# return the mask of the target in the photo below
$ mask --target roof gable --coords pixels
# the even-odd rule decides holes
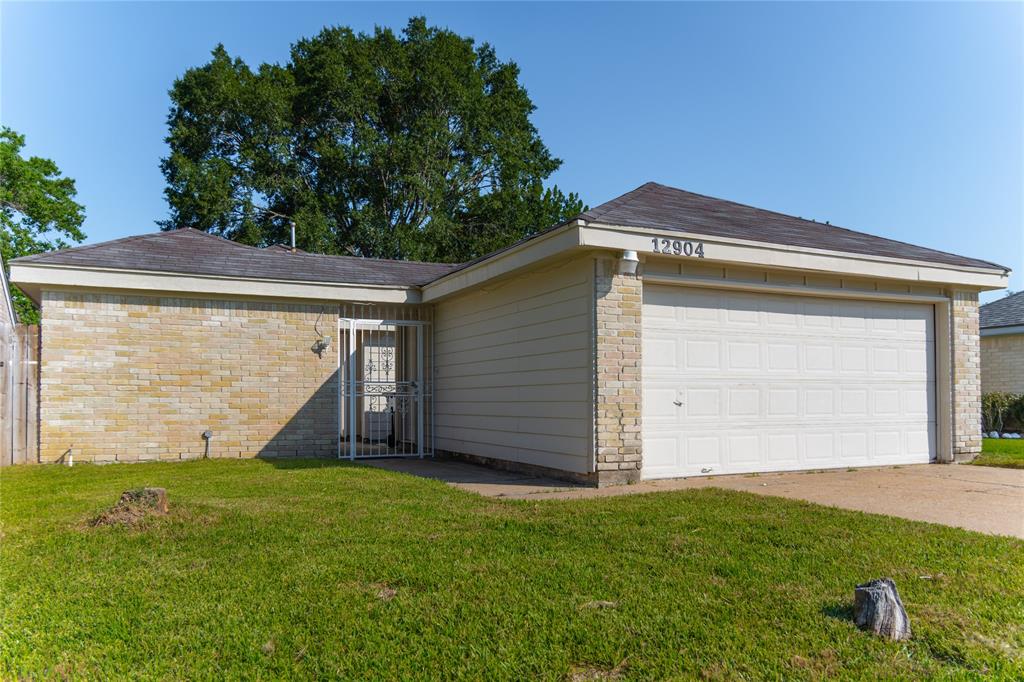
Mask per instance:
[[[313,254],[298,250],[294,252],[286,248],[255,248],[189,228],[153,233],[20,258],[12,262],[30,264],[134,270],[231,277],[406,287],[419,286],[450,272],[455,265]]]
[[[992,302],[979,306],[980,328],[988,328],[1024,325],[1024,290]]]
[[[986,261],[948,253],[724,200],[693,193],[651,182],[579,215],[585,221],[605,224],[679,231],[793,246],[905,259],[950,265],[1008,270],[1002,266]]]

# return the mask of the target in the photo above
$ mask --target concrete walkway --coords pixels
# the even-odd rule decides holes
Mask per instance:
[[[1024,537],[1024,470],[962,465],[916,465],[900,467],[752,475],[720,476],[648,481],[633,485],[596,489],[548,479],[516,474],[458,462],[425,460],[374,460],[372,466],[445,481],[457,487],[488,496],[518,499],[575,499],[714,487],[803,500],[825,505],[953,526],[986,533]]]

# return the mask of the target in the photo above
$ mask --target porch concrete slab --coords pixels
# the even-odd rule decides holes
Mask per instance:
[[[578,499],[715,487],[802,500],[829,506],[942,524],[980,532],[1024,538],[1024,470],[952,464],[931,464],[894,467],[749,475],[716,476],[646,481],[637,484],[599,489],[546,478],[518,474],[456,461],[395,459],[369,461],[372,466],[444,481],[456,487],[487,496],[515,499]]]

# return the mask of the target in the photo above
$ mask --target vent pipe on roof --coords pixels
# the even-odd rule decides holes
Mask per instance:
[[[291,252],[295,254],[296,248],[296,231],[295,224],[294,220],[290,220],[291,234]]]

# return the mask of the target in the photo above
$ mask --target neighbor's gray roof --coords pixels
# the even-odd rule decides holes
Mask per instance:
[[[980,327],[987,328],[1024,325],[1024,290],[992,302],[980,306]]]
[[[20,258],[12,262],[70,266],[93,267],[236,277],[393,286],[419,286],[442,276],[455,269],[455,265],[312,254],[301,251],[293,253],[287,248],[257,248],[244,245],[189,228],[148,234]]]
[[[732,202],[649,182],[630,192],[579,215],[584,221],[623,226],[675,230],[706,235],[736,238],[770,243],[890,257],[960,266],[1007,269],[991,262],[952,254]]]

